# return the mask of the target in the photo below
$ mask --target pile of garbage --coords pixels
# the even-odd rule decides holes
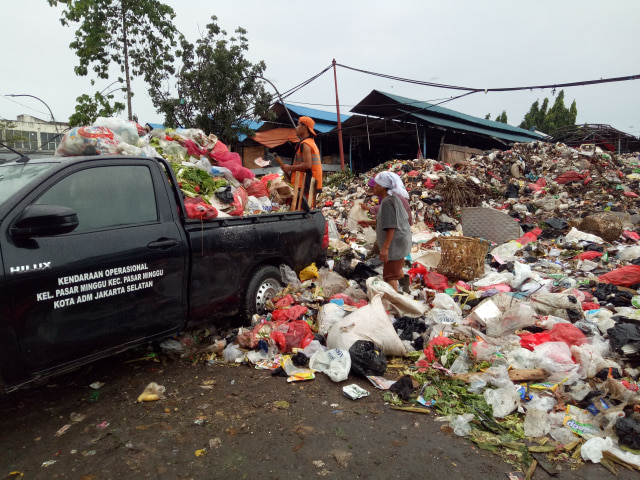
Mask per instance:
[[[640,397],[638,390],[640,351],[640,244],[634,217],[639,164],[638,155],[612,155],[596,149],[573,149],[560,144],[516,144],[510,152],[493,152],[455,165],[444,165],[434,160],[390,161],[347,184],[326,187],[319,202],[330,225],[330,268],[311,265],[298,275],[282,266],[284,289],[269,305],[268,314],[254,317],[253,324],[222,340],[216,337],[199,357],[204,363],[239,362],[266,369],[290,382],[310,380],[322,372],[338,383],[358,376],[371,383],[390,407],[420,413],[435,411],[453,433],[468,437],[480,447],[499,453],[524,471],[539,466],[552,473],[554,463],[600,462],[614,473],[620,466],[640,470]],[[381,267],[375,252],[375,235],[357,221],[364,215],[359,203],[370,200],[367,180],[383,169],[400,173],[410,194],[414,217],[412,252],[406,260],[404,292],[397,292],[380,279]],[[464,236],[463,208],[480,208],[498,212],[517,224],[517,234],[501,242]],[[354,400],[372,393],[360,383],[343,386],[344,395]],[[448,250],[467,252],[461,257],[447,257]],[[461,269],[459,263],[474,262],[468,269]]]
[[[143,127],[134,122],[117,118],[106,118],[100,117],[90,126],[76,127],[67,132],[55,152],[55,156],[104,155],[130,155],[166,158],[171,164],[180,188],[186,197],[185,205],[188,217],[206,220],[221,217],[251,215],[288,210],[287,200],[293,196],[293,189],[277,174],[266,176],[258,180],[250,169],[243,166],[239,154],[229,151],[228,147],[213,134],[209,135],[198,129],[155,129],[145,133]]]

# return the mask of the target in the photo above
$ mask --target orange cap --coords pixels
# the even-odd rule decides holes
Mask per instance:
[[[316,136],[317,135],[313,128],[315,124],[314,120],[307,116],[303,116],[299,117],[298,122],[299,124],[303,124],[307,127],[309,131],[312,136]]]

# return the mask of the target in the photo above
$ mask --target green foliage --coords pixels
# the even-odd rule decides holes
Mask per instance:
[[[150,92],[154,104],[165,116],[165,125],[201,128],[207,134],[213,133],[226,143],[235,142],[239,133],[251,135],[255,133],[244,124],[250,120],[268,116],[271,102],[271,97],[256,77],[262,75],[266,68],[264,61],[253,64],[244,57],[248,50],[247,31],[240,27],[235,30],[235,36],[231,37],[217,25],[217,17],[212,16],[203,36],[193,44],[182,38],[180,52],[182,63],[174,80],[168,75],[156,82]],[[166,85],[175,85],[176,91],[172,92]]]
[[[345,170],[334,173],[326,178],[323,182],[323,187],[332,187],[337,186],[341,184],[345,184],[347,185],[351,183],[355,176],[353,172],[349,169],[345,167]]]
[[[147,83],[154,81],[164,71],[173,72],[173,55],[167,51],[176,45],[177,30],[172,22],[175,14],[172,8],[156,0],[47,0],[51,6],[64,5],[61,20],[62,25],[78,24],[74,40],[70,45],[80,61],[73,71],[79,76],[89,75],[89,68],[99,78],[108,80],[110,65],[116,64],[124,76],[118,80],[126,86],[129,119],[132,119],[131,102],[132,93],[130,82],[132,77],[143,77]]]
[[[491,115],[489,112],[487,115],[486,113],[485,119],[487,120],[491,120]]]
[[[76,98],[77,104],[75,108],[75,113],[70,116],[69,121],[70,126],[73,127],[92,124],[98,117],[109,117],[116,116],[125,109],[125,104],[115,101],[113,105],[109,102],[114,98],[114,94],[106,94],[104,95],[100,92],[96,92],[93,97],[84,94]]]
[[[506,110],[502,110],[504,111],[499,115],[496,117],[495,121],[507,124],[508,123],[507,118]]]
[[[14,129],[16,127],[15,123],[11,122],[12,121],[0,119],[0,142],[5,143],[7,143],[5,131],[10,129]]]
[[[575,99],[568,110],[564,103],[564,91],[561,89],[551,109],[549,109],[549,99],[545,98],[541,108],[537,100],[533,103],[530,109],[519,126],[528,130],[534,128],[547,134],[552,135],[561,127],[575,125],[577,114],[577,107]]]

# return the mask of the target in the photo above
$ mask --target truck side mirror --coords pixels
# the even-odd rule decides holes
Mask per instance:
[[[31,205],[26,208],[12,226],[10,230],[11,236],[18,238],[25,238],[60,235],[68,233],[72,231],[77,227],[79,223],[76,212],[72,209],[67,207],[56,205]]]

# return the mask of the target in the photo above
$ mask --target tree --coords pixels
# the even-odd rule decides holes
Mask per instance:
[[[113,64],[118,65],[124,77],[117,79],[126,86],[127,102],[127,110],[129,121],[133,118],[131,100],[133,93],[131,87],[131,77],[143,77],[147,84],[164,70],[172,71],[173,57],[170,52],[176,45],[177,30],[172,22],[175,15],[173,9],[157,0],[47,0],[51,6],[56,6],[60,3],[66,7],[60,20],[63,26],[68,26],[71,22],[80,24],[75,33],[75,40],[69,45],[76,53],[80,63],[73,69],[77,76],[87,76],[90,66],[99,79],[109,79],[109,67]]]
[[[108,117],[115,116],[122,112],[125,108],[124,104],[120,102],[115,102],[112,106],[110,102],[114,97],[113,93],[102,94],[102,92],[96,92],[93,97],[84,94],[76,98],[77,104],[75,108],[75,113],[70,116],[69,123],[71,127],[91,124],[99,117]]]
[[[574,99],[571,106],[568,110],[564,103],[564,92],[562,89],[556,98],[553,106],[548,110],[549,101],[547,97],[544,100],[541,109],[537,100],[533,103],[529,111],[525,116],[519,128],[524,128],[529,130],[534,128],[547,134],[552,135],[561,127],[575,125],[577,117],[577,106]]]
[[[169,88],[163,88],[159,76],[150,92],[154,104],[165,116],[165,125],[200,128],[207,133],[213,133],[226,143],[232,143],[240,132],[249,135],[254,133],[246,125],[247,121],[268,115],[271,98],[256,76],[261,76],[267,67],[263,61],[253,64],[245,58],[244,53],[248,50],[247,31],[239,27],[235,30],[236,37],[227,38],[227,33],[218,26],[216,16],[212,16],[203,36],[197,40],[195,46],[182,37],[181,42],[181,56],[182,64],[175,79],[167,77],[163,78],[167,84],[176,84],[176,94],[172,94]]]
[[[14,129],[16,125],[12,122],[8,120],[0,119],[0,142],[4,143],[8,143],[6,132],[6,130]]]
[[[502,110],[504,111],[499,115],[496,117],[495,121],[507,124],[508,123],[507,118],[506,110]]]
[[[487,120],[491,120],[491,115],[489,112],[487,115],[486,113],[485,119]]]

